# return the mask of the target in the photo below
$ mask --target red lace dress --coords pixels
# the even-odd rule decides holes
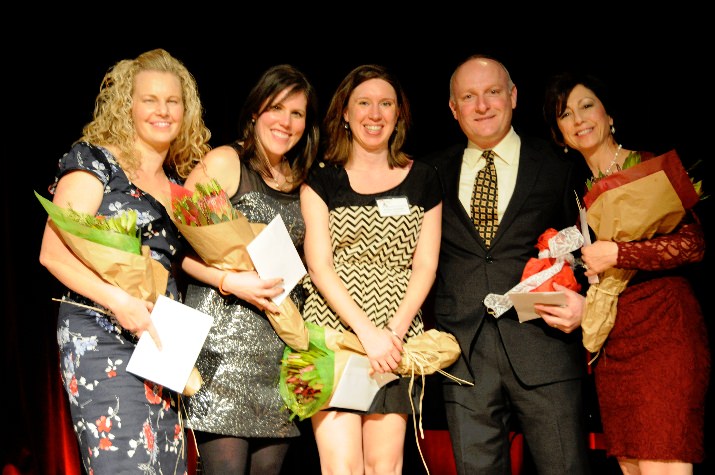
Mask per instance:
[[[710,357],[706,327],[700,305],[687,278],[677,274],[677,267],[702,260],[706,243],[699,223],[691,221],[670,234],[642,242],[618,243],[618,268],[639,270],[619,297],[615,324],[595,365],[594,372],[606,447],[609,456],[654,460],[699,463],[704,459],[704,407],[710,371]]]

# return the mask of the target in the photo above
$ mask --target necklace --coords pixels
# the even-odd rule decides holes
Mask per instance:
[[[279,163],[277,167],[278,171],[277,175],[283,177],[283,181],[280,183],[276,177],[275,169],[269,164],[269,170],[271,174],[269,178],[273,183],[277,189],[279,189],[286,184],[288,180],[283,171],[284,165],[288,160],[284,157]]]
[[[613,159],[606,170],[603,173],[604,176],[608,176],[610,174],[613,167],[617,162],[617,159],[622,146],[623,145],[619,144],[616,151]]]

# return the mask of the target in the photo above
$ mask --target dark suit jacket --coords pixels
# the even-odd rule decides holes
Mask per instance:
[[[576,203],[573,163],[557,156],[547,143],[538,139],[521,137],[521,147],[517,179],[514,191],[489,251],[458,198],[458,182],[465,143],[423,158],[437,168],[444,189],[442,238],[438,271],[434,291],[434,316],[437,328],[453,334],[461,345],[462,357],[447,370],[455,376],[472,381],[479,376],[471,373],[467,357],[485,318],[494,318],[487,314],[483,300],[488,293],[504,294],[520,281],[524,267],[529,258],[537,256],[536,240],[548,228],[559,230],[576,224],[578,213]],[[568,335],[550,327],[540,319],[520,323],[513,307],[496,321],[510,361],[518,378],[527,385],[536,385],[581,377],[584,372],[586,358],[579,330]]]

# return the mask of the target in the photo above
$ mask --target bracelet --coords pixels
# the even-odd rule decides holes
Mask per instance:
[[[402,338],[388,325],[384,328],[391,332],[393,336],[397,338],[398,340],[402,341]]]
[[[222,295],[227,296],[232,294],[223,290],[223,285],[224,281],[228,274],[228,272],[224,272],[222,276],[219,281],[218,288],[219,291]]]

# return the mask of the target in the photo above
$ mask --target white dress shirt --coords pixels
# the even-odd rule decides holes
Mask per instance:
[[[520,139],[512,127],[510,131],[499,144],[492,148],[496,155],[494,162],[497,174],[498,192],[497,212],[500,223],[515,187],[519,161]],[[482,157],[483,150],[470,141],[464,151],[459,182],[459,199],[467,212],[471,217],[471,199],[476,175],[484,166],[486,162]]]

